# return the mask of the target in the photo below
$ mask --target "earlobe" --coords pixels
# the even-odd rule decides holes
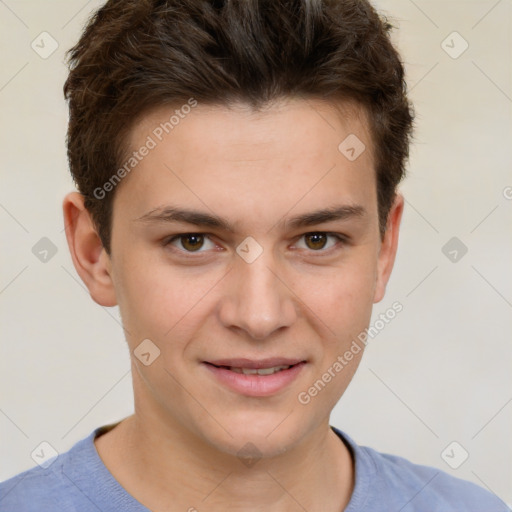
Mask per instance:
[[[98,235],[91,217],[84,205],[84,198],[79,192],[71,192],[65,196],[63,203],[63,210],[66,236],[73,263],[77,272],[88,289],[93,300],[100,305],[109,307],[117,304],[114,285],[111,275],[110,258],[106,252]]]
[[[378,259],[377,278],[373,303],[380,302],[384,296],[387,284],[392,271],[397,251],[399,235],[399,231],[404,205],[404,200],[401,194],[397,193],[394,201],[388,216],[386,230],[382,241]]]

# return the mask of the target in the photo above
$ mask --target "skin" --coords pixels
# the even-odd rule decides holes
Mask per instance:
[[[220,106],[197,105],[117,186],[113,208],[111,255],[104,250],[80,194],[68,193],[63,204],[67,237],[75,267],[96,302],[104,306],[119,306],[132,358],[135,413],[95,441],[98,453],[115,478],[137,499],[152,511],[194,510],[340,511],[347,505],[355,482],[351,453],[329,427],[329,414],[350,382],[362,356],[362,350],[306,406],[298,401],[298,394],[308,389],[348,348],[369,323],[373,304],[382,300],[395,258],[404,199],[398,194],[390,212],[384,237],[379,234],[376,183],[371,141],[362,109],[345,103],[342,109],[320,100],[287,99],[257,114],[246,105]],[[248,397],[225,387],[207,369],[202,361],[235,357],[260,358],[277,356],[295,357],[308,361],[293,382],[274,396]],[[235,226],[234,232],[184,223],[140,220],[149,212],[169,204],[220,216]],[[305,227],[291,228],[282,221],[308,212],[339,205],[361,207],[362,214]],[[152,130],[171,115],[174,109],[165,107],[149,112],[133,127],[129,141],[133,151],[141,147]],[[356,134],[367,148],[355,161],[349,161],[337,147],[350,134]],[[147,367],[132,354],[143,339],[151,339],[161,354]],[[255,239],[264,252],[249,264],[235,250],[248,235]],[[250,441],[263,457],[249,468],[236,453]],[[173,235],[205,232],[203,245],[185,237],[164,245]],[[329,236],[311,240],[307,233],[338,233],[345,241]]]

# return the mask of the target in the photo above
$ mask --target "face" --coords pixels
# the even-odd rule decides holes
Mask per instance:
[[[376,184],[371,142],[362,113],[355,107],[341,111],[322,101],[288,100],[257,114],[242,104],[232,108],[197,105],[160,141],[153,131],[172,116],[173,109],[159,109],[147,115],[131,132],[130,144],[133,151],[147,144],[149,135],[156,143],[117,188],[113,208],[111,258],[106,262],[132,354],[136,412],[141,418],[156,419],[225,453],[236,454],[249,441],[268,457],[293,446],[328,420],[329,413],[350,382],[363,353],[362,349],[340,367],[335,365],[369,323],[373,303],[381,299],[393,260],[400,209],[395,204],[385,241],[379,235]],[[352,151],[340,151],[337,146],[352,133],[367,147],[354,161]],[[309,390],[321,378],[316,393]],[[142,353],[142,363],[133,353]]]

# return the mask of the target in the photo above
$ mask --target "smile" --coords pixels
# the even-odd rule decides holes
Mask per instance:
[[[289,369],[292,365],[281,365],[283,366],[278,366],[267,368],[255,369],[251,368],[231,367],[224,366],[223,368],[227,368],[229,370],[237,373],[241,373],[245,375],[271,375],[275,373],[280,371]]]
[[[304,359],[286,360],[282,359],[270,359],[259,361],[244,359],[211,361],[203,363],[215,381],[223,387],[242,395],[257,397],[271,396],[285,390],[296,379],[307,363]]]

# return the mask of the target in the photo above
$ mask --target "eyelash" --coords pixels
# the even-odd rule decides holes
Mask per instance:
[[[325,235],[337,239],[337,243],[332,247],[325,249],[311,250],[313,249],[304,249],[313,254],[323,255],[328,254],[334,250],[338,250],[342,247],[339,246],[348,243],[348,238],[344,235],[336,233],[320,231],[314,231],[302,234],[299,238],[299,240],[308,235]],[[189,232],[187,233],[182,233],[168,237],[162,241],[162,245],[165,247],[170,246],[173,241],[193,235],[202,236],[209,239],[209,234],[197,232]],[[174,248],[172,249],[191,257],[196,258],[208,251],[189,251],[182,249]]]

